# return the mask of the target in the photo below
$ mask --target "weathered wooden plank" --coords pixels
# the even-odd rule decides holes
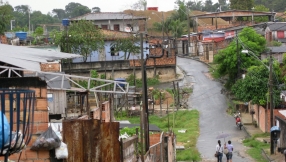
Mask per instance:
[[[65,113],[65,109],[67,106],[66,95],[66,91],[60,90],[48,90],[48,94],[52,94],[53,96],[53,100],[52,102],[48,102],[48,105],[50,109],[50,113],[53,114],[63,114]]]

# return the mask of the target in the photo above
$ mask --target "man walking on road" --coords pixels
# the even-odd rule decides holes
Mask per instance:
[[[226,155],[227,158],[227,162],[232,162],[232,158],[233,146],[231,143],[231,141],[229,140],[227,145],[226,146],[227,150],[228,148],[228,153]]]

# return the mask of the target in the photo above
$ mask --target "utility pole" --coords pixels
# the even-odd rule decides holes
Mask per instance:
[[[16,21],[14,20],[10,20],[11,32],[13,28],[13,21]]]
[[[146,65],[147,57],[145,61],[144,59],[143,42],[143,33],[140,33],[140,40],[141,58],[141,65],[142,79],[143,83],[142,88],[142,107],[143,107],[142,111],[143,111],[142,113],[144,117],[143,118],[144,128],[145,146],[145,151],[148,152],[149,148],[149,126],[148,109],[148,105],[147,88],[146,71]]]
[[[273,126],[273,105],[274,107],[273,102],[273,78],[272,74],[273,68],[272,66],[273,62],[272,55],[272,51],[270,51],[270,65],[269,80],[269,84],[270,100],[270,128],[274,127]],[[272,134],[270,137],[270,141],[271,145],[270,146],[270,150],[271,154],[274,154],[274,142]]]
[[[190,49],[189,51],[190,41],[190,24],[189,11],[188,6],[187,9],[187,16],[188,30],[188,39],[187,52],[189,56],[190,54]]]
[[[31,33],[30,28],[31,30],[30,25],[30,8],[29,6],[28,12],[29,24],[29,36]]]
[[[237,79],[239,79],[240,75],[240,56],[239,51],[238,38],[237,30],[235,31],[236,33],[236,39],[237,53],[237,69],[238,67],[237,75]]]
[[[163,35],[162,42],[162,55],[164,52],[164,47],[163,49],[164,45],[164,29],[165,31],[164,26],[165,26],[164,17],[163,10],[162,13],[162,37]]]

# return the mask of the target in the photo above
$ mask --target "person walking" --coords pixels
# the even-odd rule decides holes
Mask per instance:
[[[233,146],[231,143],[231,141],[229,140],[227,145],[224,147],[228,149],[228,153],[226,154],[227,162],[232,162],[232,158]]]
[[[223,152],[223,145],[222,147],[221,142],[222,141],[218,140],[218,144],[216,146],[217,160],[218,162],[222,162]]]

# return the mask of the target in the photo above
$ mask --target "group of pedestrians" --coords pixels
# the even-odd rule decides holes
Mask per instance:
[[[216,146],[217,160],[218,162],[222,162],[222,159],[224,151],[222,150],[227,149],[226,158],[227,158],[227,162],[232,162],[233,144],[232,146],[230,139],[226,145],[225,143],[223,147],[221,144],[221,142],[222,141],[218,140],[218,144]]]

